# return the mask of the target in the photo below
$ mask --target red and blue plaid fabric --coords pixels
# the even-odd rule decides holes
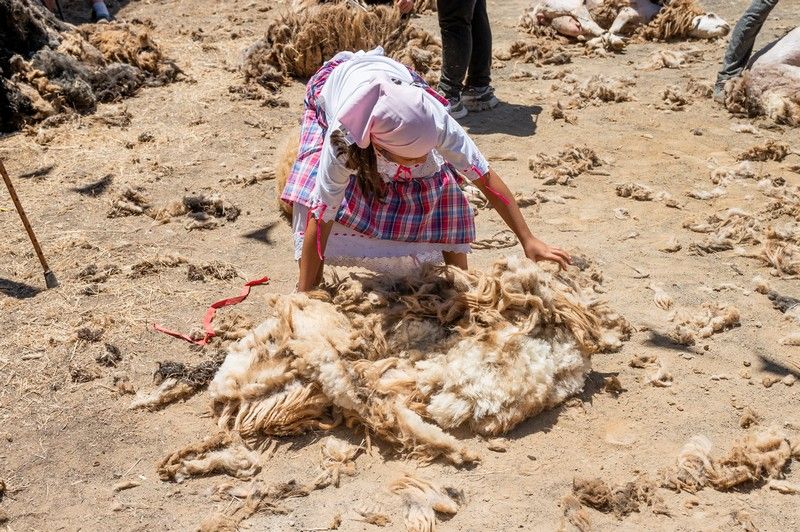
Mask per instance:
[[[460,244],[469,243],[475,240],[474,213],[459,185],[461,177],[451,165],[445,164],[440,171],[428,177],[407,179],[398,176],[387,185],[386,196],[383,200],[365,197],[352,176],[335,219],[339,223],[369,237],[397,241]],[[322,147],[327,128],[324,113],[318,108],[317,99],[332,70],[347,59],[327,62],[310,80],[307,85],[298,156],[288,177],[280,199],[290,203],[298,203],[311,208],[313,204],[312,195]],[[446,101],[428,87],[416,73],[409,69],[414,80],[439,99],[446,106]]]

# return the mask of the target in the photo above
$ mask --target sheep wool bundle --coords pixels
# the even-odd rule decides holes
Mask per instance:
[[[616,350],[631,332],[627,322],[595,297],[579,274],[550,274],[527,259],[509,258],[495,262],[485,273],[429,265],[409,277],[356,276],[332,282],[313,293],[269,296],[272,316],[233,346],[209,387],[213,409],[222,430],[236,432],[252,446],[270,436],[297,434],[310,429],[329,429],[344,420],[350,427],[358,423],[410,455],[426,460],[442,457],[457,465],[479,459],[447,430],[464,427],[484,436],[506,433],[522,421],[556,405],[582,389],[593,352]]]

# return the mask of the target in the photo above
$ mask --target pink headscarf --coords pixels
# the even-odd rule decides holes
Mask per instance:
[[[364,88],[356,92],[342,108],[338,116],[339,120],[359,147],[365,148],[372,142],[392,153],[402,157],[415,158],[424,156],[438,145],[438,132],[436,124],[436,115],[429,97],[422,88],[410,85],[395,83],[386,76],[375,79]]]

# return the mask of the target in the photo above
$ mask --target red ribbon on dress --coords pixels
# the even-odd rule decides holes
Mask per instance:
[[[398,180],[407,181],[413,179],[412,170],[408,166],[398,165],[397,170],[392,180]]]

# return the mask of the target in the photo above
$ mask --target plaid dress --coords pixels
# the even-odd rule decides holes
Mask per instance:
[[[459,185],[462,178],[454,168],[437,154],[431,154],[440,162],[429,175],[420,176],[401,166],[408,171],[383,176],[386,183],[386,197],[382,200],[363,196],[355,176],[351,176],[341,205],[334,219],[336,223],[326,253],[329,258],[336,255],[335,238],[343,234],[360,236],[363,243],[362,249],[353,249],[352,245],[346,246],[347,254],[366,257],[375,256],[374,240],[427,244],[434,244],[433,248],[442,251],[468,252],[470,243],[475,239],[474,213]],[[295,218],[299,212],[305,213],[313,204],[312,196],[321,152],[327,128],[327,122],[323,109],[316,103],[321,91],[332,70],[346,59],[334,59],[323,66],[308,82],[305,99],[298,156],[288,177],[281,199],[294,205]],[[295,224],[296,254],[305,229],[304,224]],[[431,93],[435,94],[416,73],[410,71],[413,79]],[[377,256],[398,256],[394,250]],[[414,250],[406,246],[398,248],[409,252],[413,256]],[[436,94],[438,101],[444,101]]]

